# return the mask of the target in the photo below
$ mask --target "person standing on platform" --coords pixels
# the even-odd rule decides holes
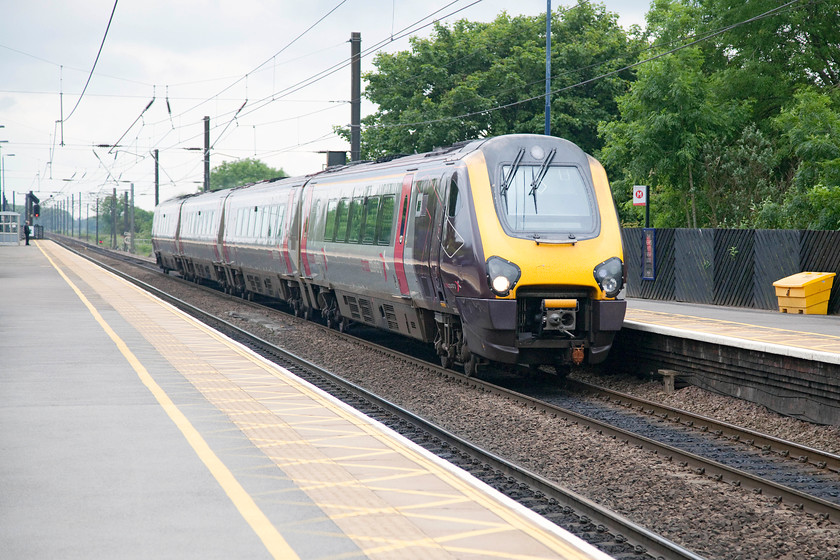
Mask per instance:
[[[31,231],[30,228],[29,223],[27,220],[25,223],[24,229],[25,241],[25,245],[29,245],[30,235]]]

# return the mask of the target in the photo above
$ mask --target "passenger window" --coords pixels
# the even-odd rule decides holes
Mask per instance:
[[[379,215],[379,228],[377,238],[377,244],[382,245],[390,245],[393,220],[395,200],[395,195],[388,195],[383,196]]]
[[[319,210],[321,201],[319,199],[314,201],[313,201],[307,226],[309,238],[313,240],[318,240],[321,238],[319,237],[318,224]]]
[[[407,195],[404,197],[402,215],[400,221],[400,228],[399,233],[402,243],[402,238],[404,237],[405,231],[409,197]]]
[[[336,242],[345,242],[347,238],[347,232],[349,217],[349,208],[348,199],[341,199],[338,204],[336,222]]]
[[[270,212],[268,208],[262,208],[260,212],[261,225],[260,230],[260,239],[264,244],[267,240],[269,230],[270,220]]]
[[[276,228],[275,237],[279,240],[282,234],[282,227],[285,214],[285,206],[278,206],[277,211]]]
[[[352,199],[350,206],[348,241],[350,243],[358,243],[362,224],[363,216],[364,203],[361,197]]]
[[[256,238],[257,226],[257,219],[258,217],[257,212],[258,208],[255,206],[253,212],[248,212],[249,216],[248,237],[252,240]]]
[[[376,236],[376,228],[379,209],[379,204],[380,198],[377,196],[370,196],[365,201],[365,215],[364,228],[362,236],[362,242],[365,244],[373,244]]]
[[[325,241],[334,241],[335,235],[335,226],[338,201],[334,200],[330,200],[328,203],[326,215],[326,220],[324,237]]]

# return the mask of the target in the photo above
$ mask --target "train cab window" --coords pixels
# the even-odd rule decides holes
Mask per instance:
[[[448,205],[448,216],[453,218],[457,214],[460,209],[459,191],[456,178],[453,178],[450,185]]]
[[[367,244],[373,244],[376,236],[376,228],[379,211],[380,196],[372,196],[366,198],[365,201],[364,226],[362,234],[362,243]]]
[[[348,243],[358,243],[360,235],[363,217],[364,204],[362,197],[357,197],[351,200],[350,206],[348,230],[348,235],[347,239]]]
[[[499,216],[512,233],[530,235],[534,233],[585,234],[593,232],[597,228],[594,194],[583,178],[579,169],[574,166],[543,166],[522,164],[512,167],[502,165],[500,187],[497,195]]]
[[[327,205],[325,229],[324,230],[324,241],[334,241],[335,235],[338,200],[330,200]]]
[[[336,220],[336,233],[335,238],[336,242],[345,242],[347,238],[347,230],[349,218],[349,199],[343,198],[338,202]]]
[[[382,197],[378,222],[377,245],[390,245],[394,213],[395,199],[395,195],[386,195]]]

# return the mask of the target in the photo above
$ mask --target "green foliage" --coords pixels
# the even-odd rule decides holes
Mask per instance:
[[[215,191],[234,187],[269,179],[273,179],[286,176],[285,172],[281,169],[277,170],[258,160],[250,158],[246,158],[232,162],[225,162],[211,170],[210,179],[210,190]]]
[[[790,4],[772,0],[652,0],[645,29],[624,31],[603,5],[584,0],[570,8],[558,8],[552,15],[552,60],[551,131],[596,155],[606,166],[621,220],[626,225],[641,225],[644,210],[632,205],[631,186],[638,184],[650,185],[651,219],[655,227],[736,227],[840,229],[840,0],[806,0]],[[375,71],[366,75],[366,95],[379,109],[363,120],[362,156],[369,159],[384,155],[419,152],[471,138],[522,132],[543,133],[544,124],[545,18],[501,15],[491,23],[460,21],[450,26],[438,25],[430,38],[411,40],[411,50],[376,56]],[[641,65],[604,78],[598,77],[636,62]],[[349,140],[349,129],[336,130]]]
[[[667,196],[666,205],[657,209],[658,213],[666,212],[668,222],[697,228],[698,207],[707,196],[702,155],[705,147],[716,136],[726,138],[743,119],[743,107],[737,102],[717,98],[715,81],[703,72],[704,55],[699,48],[688,48],[642,66],[630,91],[617,99],[622,118],[605,124],[600,129],[607,143],[600,155],[609,169],[623,168],[628,177],[637,183],[650,185],[655,196]]]
[[[837,102],[829,95],[810,89],[806,89],[795,95],[793,103],[784,109],[773,121],[774,126],[781,133],[779,154],[788,161],[793,174],[791,185],[782,201],[764,200],[759,208],[759,224],[765,227],[778,227],[812,229],[840,229],[840,113]]]
[[[366,75],[365,95],[378,106],[378,111],[363,119],[362,154],[365,159],[396,153],[415,153],[467,139],[511,133],[542,133],[544,129],[545,57],[545,17],[511,17],[504,13],[491,23],[476,23],[463,20],[449,26],[437,25],[431,38],[411,39],[411,50],[392,54],[380,53],[375,60],[376,71]],[[594,152],[602,143],[597,134],[597,122],[617,116],[616,96],[625,91],[633,75],[628,71],[578,87],[570,86],[627,65],[635,55],[639,40],[630,38],[604,6],[583,0],[571,8],[561,8],[552,14],[552,134],[577,142],[585,151]],[[349,129],[338,129],[339,133],[349,139]]]
[[[620,118],[601,125],[600,132],[606,144],[599,154],[610,174],[622,222],[637,225],[640,212],[629,201],[631,184],[649,184],[652,188],[652,220],[657,227],[752,227],[840,229],[840,114],[837,87],[840,82],[840,0],[796,3],[772,16],[746,21],[781,5],[774,0],[655,0],[647,17],[647,35],[653,39],[654,52],[666,52],[691,39],[741,23],[714,37],[643,64],[628,93],[618,98]]]

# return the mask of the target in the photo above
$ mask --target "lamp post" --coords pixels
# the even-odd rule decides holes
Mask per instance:
[[[5,198],[3,197],[4,193],[4,185],[5,183],[3,175],[2,150],[2,146],[0,146],[0,211],[5,211]],[[8,143],[8,140],[0,140],[0,144],[4,143]],[[0,128],[5,128],[5,125],[0,125]]]
[[[16,154],[0,154],[0,211],[6,211],[6,206],[7,206],[4,188],[6,184],[5,177],[5,165],[4,163],[5,157],[14,157]]]

